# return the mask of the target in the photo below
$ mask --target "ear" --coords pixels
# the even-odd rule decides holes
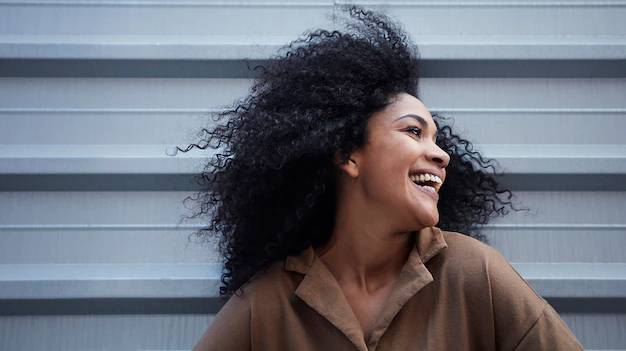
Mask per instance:
[[[359,174],[358,166],[355,161],[351,156],[346,161],[343,154],[341,150],[338,150],[333,157],[333,161],[334,165],[338,167],[342,171],[352,178],[357,178]]]

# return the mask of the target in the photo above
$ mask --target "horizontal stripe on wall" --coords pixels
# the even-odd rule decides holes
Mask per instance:
[[[150,228],[161,229],[174,228],[179,222],[182,216],[190,212],[185,207],[184,198],[195,194],[187,192],[2,192],[0,199],[3,209],[0,213],[0,223],[10,229],[14,226],[50,226],[55,229],[62,229],[54,226],[68,226],[69,231],[79,225],[93,225],[96,229],[100,225],[114,225],[121,229],[131,229],[135,226],[145,225],[146,230]],[[530,229],[557,229],[562,228],[598,230],[603,228],[620,230],[626,223],[626,192],[585,192],[581,191],[559,192],[526,192],[515,192],[514,202],[517,207],[529,210],[513,212],[491,224],[497,229],[508,230],[518,226]],[[192,225],[187,229],[193,230],[195,225],[203,224],[206,218],[200,221],[180,223]],[[193,204],[187,201],[188,207]]]
[[[131,6],[101,6],[67,5],[34,6],[30,4],[6,4],[1,4],[0,20],[3,24],[0,35],[75,35],[79,32],[81,36],[99,35],[174,36],[254,36],[259,38],[285,36],[293,39],[312,28],[334,28],[328,15],[337,11],[337,7],[329,3],[302,6],[293,3],[282,6]],[[407,31],[418,41],[420,37],[439,36],[534,36],[583,36],[591,38],[598,36],[626,36],[626,28],[622,25],[626,12],[626,6],[620,5],[594,6],[441,6],[373,5],[369,7],[379,7],[404,24]]]
[[[33,77],[62,78],[66,77],[81,78],[87,77],[96,78],[253,78],[258,74],[249,68],[264,65],[263,61],[254,60],[249,62],[228,60],[224,61],[156,60],[62,60],[0,59],[0,77]],[[421,63],[423,70],[422,77],[433,78],[622,78],[626,77],[626,69],[624,69],[624,60],[564,60],[547,58],[539,60],[444,60],[424,59]]]
[[[87,190],[161,190],[165,191],[198,189],[192,178],[200,171],[209,153],[196,150],[171,156],[175,151],[175,146],[141,145],[4,145],[0,150],[0,191]],[[626,190],[626,145],[479,145],[485,157],[496,160],[492,164],[505,172],[500,178],[504,185],[516,190]]]
[[[185,263],[190,264],[197,263],[218,262],[217,254],[213,245],[201,245],[199,239],[192,234],[194,230],[187,228],[154,230],[156,229],[96,229],[92,228],[82,229],[72,229],[42,230],[35,227],[28,229],[20,230],[0,229],[0,239],[3,243],[0,247],[0,264],[132,264],[167,263],[172,264]]]
[[[51,0],[47,1],[37,0],[1,0],[0,4],[15,5],[23,4],[44,6],[51,5],[103,6],[198,6],[202,7],[219,6],[296,6],[356,4],[369,5],[412,6],[419,7],[423,6],[432,7],[463,7],[500,6],[559,7],[577,7],[584,6],[589,7],[626,6],[626,1],[620,0],[580,0],[558,1],[543,1],[539,2],[527,0],[476,0],[456,1],[444,0],[440,1],[424,0],[417,0],[403,1],[393,0],[389,1],[371,0],[348,1],[344,0],[285,0],[281,1],[269,0],[234,0],[230,1],[218,0],[181,0],[177,1],[171,0],[99,0],[87,2],[79,0]]]
[[[47,108],[34,109],[24,108],[0,108],[0,125],[8,125],[12,127],[0,129],[0,139],[4,145],[43,145],[68,144],[73,145],[92,144],[101,145],[130,144],[139,145],[146,144],[177,145],[183,146],[193,141],[193,133],[201,128],[211,126],[210,114],[219,111],[215,109],[69,109]],[[616,128],[626,117],[626,108],[605,109],[548,108],[540,109],[513,108],[509,109],[485,108],[440,108],[433,106],[430,111],[452,118],[445,123],[454,123],[455,128],[466,138],[481,144],[530,144],[555,145],[559,144],[598,145],[622,145],[625,139],[620,128]],[[61,124],[65,128],[57,128]]]
[[[350,0],[284,0],[280,1],[270,0],[234,0],[230,1],[218,0],[181,0],[177,1],[171,0],[99,0],[87,2],[79,0],[51,0],[47,1],[37,0],[1,0],[0,4],[18,4],[39,5],[43,6],[50,5],[104,6],[110,5],[115,6],[218,6],[294,6],[358,4],[365,5],[415,6],[442,7],[447,7],[451,6],[458,7],[466,6],[470,7],[483,6],[520,6],[541,7],[545,6],[552,7],[574,7],[585,6],[589,7],[626,6],[626,1],[620,0],[581,0],[555,1],[507,0],[476,0],[456,1],[444,0],[440,1],[422,0],[399,1],[363,0],[354,1]]]
[[[174,145],[4,145],[0,151],[0,174],[180,174],[194,174],[200,170],[206,158],[211,156],[214,152],[193,150],[186,153],[177,152]],[[493,158],[499,163],[506,173],[519,174],[626,174],[626,145],[480,145],[475,147],[488,158]]]
[[[590,263],[626,263],[622,248],[626,246],[626,228],[589,228],[576,228],[572,226],[565,226],[559,229],[530,229],[521,224],[519,228],[507,229],[494,228],[482,229],[489,240],[490,245],[497,249],[506,259],[512,262],[540,263],[565,263],[569,262]]]
[[[4,76],[13,75],[18,76],[18,72],[11,71],[29,67],[38,69],[29,75],[49,76],[55,72],[45,72],[50,68],[62,68],[72,63],[79,72],[87,72],[84,66],[88,62],[95,66],[92,70],[92,76],[110,74],[103,69],[116,70],[121,77],[124,68],[143,67],[146,72],[158,68],[171,72],[196,69],[199,74],[210,75],[199,70],[200,68],[217,71],[210,76],[216,76],[218,69],[237,69],[246,68],[244,60],[266,60],[276,55],[280,48],[296,38],[283,36],[257,38],[244,36],[225,37],[205,36],[172,36],[164,39],[162,35],[133,36],[129,35],[108,36],[104,35],[78,36],[64,35],[0,35],[0,58],[6,66],[0,72]],[[548,66],[556,59],[560,65],[575,67],[574,62],[591,68],[600,63],[626,59],[626,36],[612,36],[586,37],[582,36],[560,37],[471,36],[467,37],[443,36],[421,36],[416,40],[424,65],[424,73],[432,75],[428,68],[446,65],[452,68],[463,64],[467,67],[477,67],[479,62],[491,63],[514,69],[522,70],[524,66],[535,67]],[[593,73],[602,72],[597,69],[588,75],[594,77]],[[499,67],[490,67],[497,71]]]
[[[0,78],[0,106],[4,109],[123,109],[167,109],[200,110],[224,107],[247,94],[252,81],[245,79],[164,79],[102,78],[98,79],[78,78]],[[560,109],[626,109],[626,79],[493,79],[423,78],[420,83],[420,99],[429,107],[440,109]]]
[[[36,192],[16,193],[6,192],[0,199],[0,204],[5,210],[0,213],[0,239],[4,244],[0,249],[0,263],[21,264],[65,263],[193,263],[216,262],[215,248],[210,245],[200,245],[198,238],[190,234],[202,228],[208,220],[180,222],[183,215],[188,214],[182,201],[189,193],[161,192]],[[542,262],[625,263],[622,249],[626,244],[626,225],[623,214],[626,208],[626,193],[577,192],[516,192],[516,207],[528,208],[528,211],[513,212],[483,230],[493,245],[511,262]]]
[[[0,299],[49,299],[72,298],[198,298],[219,296],[217,288],[220,284],[221,266],[216,264],[34,264],[24,265],[2,264],[0,272]],[[513,267],[544,297],[557,298],[567,297],[576,298],[626,298],[626,264],[610,263],[512,263]]]
[[[43,226],[33,225],[3,225],[0,229],[0,239],[4,243],[0,248],[0,264],[111,263],[195,263],[218,262],[218,256],[213,245],[203,244],[193,233],[203,226],[162,226],[170,228],[156,228],[148,226],[144,229],[129,225],[66,225]],[[573,261],[581,263],[626,263],[622,250],[626,245],[626,225],[614,225],[610,228],[600,226],[579,228],[572,224],[555,229],[536,229],[522,224],[511,229],[504,229],[493,227],[482,229],[491,245],[503,254],[509,261],[521,263],[541,262],[546,263],[567,263]],[[547,228],[556,227],[547,224]]]
[[[37,351],[42,350],[52,351],[85,350],[190,350],[198,341],[213,317],[208,314],[182,315],[155,315],[128,314],[119,316],[111,315],[40,316],[5,317],[0,317],[0,330],[7,331],[0,342],[0,346],[4,350]]]
[[[44,6],[69,6],[102,7],[110,6],[119,7],[221,7],[275,7],[298,6],[310,7],[315,6],[324,6],[326,7],[335,5],[336,1],[332,0],[283,0],[279,1],[273,0],[233,0],[229,1],[221,0],[126,0],[92,0],[88,2],[77,0],[0,0],[0,5],[21,5]]]
[[[223,107],[246,95],[252,81],[245,79],[144,79],[122,78],[118,79],[56,78],[45,79],[27,78],[1,78],[0,83],[0,106],[6,111],[17,109],[61,109],[65,110],[80,109],[112,109],[116,111],[125,111],[130,109],[200,111]],[[431,109],[462,109],[467,111],[488,109],[495,111],[527,109],[559,109],[589,111],[601,110],[610,111],[623,111],[626,107],[626,100],[620,97],[626,96],[626,79],[489,79],[423,78],[420,84],[420,99]]]

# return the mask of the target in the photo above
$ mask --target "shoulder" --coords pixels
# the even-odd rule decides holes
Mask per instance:
[[[575,337],[558,315],[548,304],[523,278],[498,251],[486,244],[460,233],[444,232],[444,238],[448,246],[440,255],[442,278],[456,282],[456,286],[467,296],[474,296],[473,303],[484,301],[487,296],[495,333],[496,342],[502,350],[526,350],[545,349],[558,350],[581,349]]]
[[[491,259],[503,259],[500,253],[490,246],[476,239],[464,234],[455,232],[442,231],[445,241],[448,246],[442,253],[447,256],[448,259],[463,260],[469,260],[473,262],[488,261]]]
[[[248,284],[243,286],[243,296],[247,296],[248,302],[252,308],[267,307],[272,304],[282,304],[286,303],[293,298],[293,294],[303,277],[302,275],[285,270],[285,259],[273,263],[267,270],[260,272],[253,277]]]
[[[257,273],[251,280],[242,287],[242,292],[231,297],[226,305],[232,305],[231,308],[243,311],[253,309],[264,308],[274,303],[283,303],[292,296],[302,276],[285,270],[285,259],[272,263],[267,269]]]
[[[441,252],[442,263],[447,270],[456,275],[471,279],[464,279],[466,284],[486,285],[494,298],[494,304],[498,303],[498,296],[508,296],[512,294],[536,306],[536,313],[541,313],[547,302],[538,294],[534,290],[496,249],[476,239],[460,233],[443,231],[444,237],[448,247]]]
[[[192,351],[229,350],[249,350],[251,346],[251,332],[250,328],[251,314],[248,296],[233,295],[220,310],[214,318]]]
[[[442,273],[442,278],[462,283],[456,285],[467,295],[477,295],[488,296],[498,349],[507,350],[583,350],[576,338],[556,312],[524,279],[496,249],[464,234],[444,231],[443,235],[448,247],[440,252],[440,256],[435,264]],[[470,299],[475,302],[481,299]]]
[[[243,286],[242,293],[231,296],[212,321],[193,351],[222,350],[249,350],[251,346],[251,332],[254,315],[263,316],[263,313],[258,313],[260,309],[266,310],[275,308],[285,304],[285,300],[290,297],[289,291],[295,290],[294,283],[294,277],[284,270],[284,260],[274,263],[266,270],[255,275],[250,282]]]
[[[495,279],[496,280],[491,282],[497,285],[513,283],[522,284],[527,288],[523,289],[532,296],[541,299],[502,255],[495,249],[487,244],[476,239],[461,233],[443,231],[444,238],[448,247],[441,252],[442,259],[448,266],[452,266],[461,273],[467,274],[472,273]]]
[[[504,257],[495,249],[487,244],[476,239],[461,233],[443,231],[443,236],[448,248],[441,251],[438,255],[434,257],[439,259],[445,268],[465,277],[471,276],[477,279],[490,278],[497,278],[496,283],[505,283],[511,281],[522,282],[526,284],[520,276]],[[531,288],[528,292],[532,292]]]

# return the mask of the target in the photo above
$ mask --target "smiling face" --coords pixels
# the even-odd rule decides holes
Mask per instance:
[[[436,145],[436,126],[429,111],[419,99],[407,94],[399,94],[387,108],[372,115],[367,124],[368,139],[365,145],[351,154],[348,165],[341,167],[351,178],[350,182],[362,191],[361,200],[367,202],[367,206],[374,209],[378,217],[393,221],[398,230],[413,231],[436,225],[439,219],[437,190],[445,179],[445,169],[450,159],[449,155]]]

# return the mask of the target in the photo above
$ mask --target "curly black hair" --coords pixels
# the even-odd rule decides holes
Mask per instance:
[[[214,115],[216,125],[202,129],[199,135],[200,141],[177,151],[186,152],[194,148],[216,150],[197,177],[202,189],[194,200],[196,204],[191,218],[203,217],[210,218],[209,224],[195,233],[204,238],[219,237],[219,248],[225,262],[220,292],[225,298],[242,291],[242,287],[256,274],[265,270],[271,263],[300,252],[310,245],[317,246],[327,241],[332,233],[335,211],[335,185],[333,156],[339,149],[346,161],[352,151],[362,147],[368,138],[366,124],[371,115],[386,108],[399,93],[406,93],[418,98],[419,54],[400,26],[384,15],[353,6],[348,8],[343,31],[318,30],[307,33],[284,48],[281,54],[258,68],[260,72],[247,97],[230,108]],[[510,191],[501,188],[494,177],[495,167],[472,147],[470,142],[457,135],[443,117],[432,115],[438,126],[437,144],[452,157],[447,169],[447,180],[439,192],[440,229],[460,232],[485,241],[479,229],[493,217],[506,214],[512,207]]]

